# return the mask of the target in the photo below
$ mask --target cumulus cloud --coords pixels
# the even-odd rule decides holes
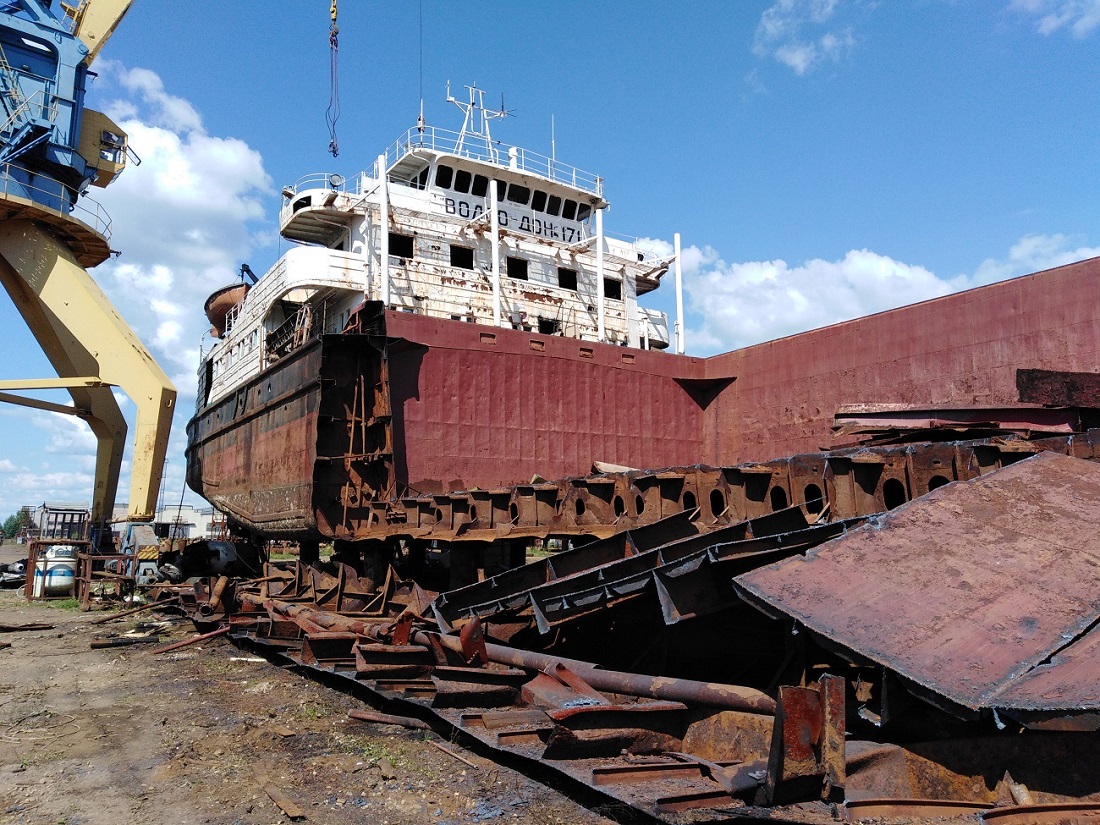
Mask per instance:
[[[824,63],[839,63],[854,48],[856,41],[850,26],[836,25],[837,11],[843,6],[841,0],[777,0],[761,16],[754,35],[753,52],[761,57],[770,57],[793,70],[798,75],[804,75]]]
[[[100,58],[89,104],[109,114],[128,135],[128,143],[141,162],[132,162],[107,189],[92,189],[92,195],[112,218],[111,247],[123,253],[91,270],[93,277],[179,390],[164,486],[177,501],[183,484],[185,424],[193,408],[201,336],[209,328],[201,311],[206,295],[233,280],[241,264],[260,247],[274,243],[277,233],[264,208],[272,204],[274,188],[258,151],[238,139],[208,134],[199,111],[187,99],[169,93],[158,74]],[[4,422],[40,432],[34,472],[13,473],[0,488],[0,514],[43,500],[90,501],[96,440],[85,423],[77,419],[24,410]],[[125,460],[117,500],[128,500],[129,463]],[[119,390],[114,392],[131,425],[132,439],[134,407]],[[25,455],[11,454],[17,463],[31,464]]]
[[[187,100],[168,94],[156,73],[105,61],[98,64],[97,93],[107,101],[98,103],[127,132],[129,144],[141,159],[140,165],[131,164],[98,198],[113,218],[112,246],[123,254],[99,266],[94,275],[167,373],[192,373],[178,388],[183,397],[194,396],[198,341],[206,327],[200,311],[207,294],[232,280],[240,264],[265,236],[256,230],[265,221],[265,202],[274,189],[258,152],[239,139],[208,135],[197,111]],[[274,239],[274,228],[268,227],[266,240]]]
[[[77,460],[96,456],[97,439],[84,421],[69,415],[49,415],[34,418],[35,425],[48,433],[48,441],[44,448],[46,453],[66,456],[69,460]]]
[[[704,317],[702,327],[689,333],[693,351],[717,352],[771,339],[951,292],[951,286],[923,267],[905,264],[865,249],[850,251],[839,261],[816,259],[793,266],[782,260],[727,263],[711,248],[702,248],[684,256],[685,285],[693,310]]]
[[[8,485],[19,491],[20,499],[10,499],[5,511],[9,515],[16,512],[23,506],[36,506],[46,502],[83,503],[87,501],[94,482],[94,474],[87,472],[59,471],[40,472],[17,472],[8,478]]]
[[[1047,235],[1033,234],[1022,238],[1010,248],[1008,255],[1003,258],[989,258],[981,262],[971,277],[961,276],[964,286],[977,286],[1059,266],[1093,257],[1100,256],[1100,247],[1093,247],[1081,244],[1081,239],[1059,234]]]
[[[1014,244],[1005,257],[984,259],[973,272],[941,278],[923,266],[908,264],[866,249],[849,251],[843,258],[833,261],[815,259],[792,265],[782,260],[728,263],[711,247],[689,247],[683,250],[682,262],[690,310],[702,320],[688,331],[688,343],[692,353],[704,355],[730,350],[952,293],[957,291],[1100,255],[1100,248],[1088,247],[1064,235],[1029,235]]]
[[[207,295],[234,279],[241,263],[262,246],[273,243],[277,235],[264,207],[271,204],[274,188],[258,151],[239,139],[208,134],[198,111],[188,100],[169,93],[156,73],[103,60],[97,62],[96,106],[110,114],[127,134],[129,144],[141,159],[140,165],[132,165],[98,197],[113,218],[112,246],[123,254],[97,267],[93,275],[179,391],[164,477],[163,491],[182,491],[187,420],[193,410],[201,338],[209,327],[201,311]],[[118,499],[125,502],[129,490],[128,461],[124,466]]]
[[[1083,38],[1093,33],[1100,25],[1100,0],[1012,0],[1011,8],[1036,19],[1035,25],[1038,32],[1044,35],[1049,35],[1067,27],[1074,37]]]

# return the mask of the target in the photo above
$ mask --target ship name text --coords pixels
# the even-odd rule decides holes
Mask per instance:
[[[517,215],[511,214],[505,209],[498,209],[498,220],[501,228],[511,228],[530,233],[537,236],[570,242],[578,241],[583,237],[580,228],[566,221],[554,222],[523,214]],[[486,212],[484,205],[450,197],[444,199],[444,207],[447,214],[475,220]]]

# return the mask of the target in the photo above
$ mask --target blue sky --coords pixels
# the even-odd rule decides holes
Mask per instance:
[[[340,2],[340,157],[329,156],[325,112],[329,99],[328,1],[268,3],[138,0],[98,59],[90,103],[121,122],[142,162],[95,196],[114,217],[113,247],[123,252],[93,274],[178,386],[180,398],[164,487],[167,502],[181,498],[186,419],[192,411],[205,297],[247,262],[259,274],[288,246],[277,237],[278,189],[311,172],[332,171],[351,177],[416,120],[422,87],[428,123],[456,129],[458,111],[444,102],[445,87],[475,82],[515,115],[494,125],[494,137],[549,154],[553,116],[558,158],[605,177],[609,201],[608,231],[671,241],[674,231],[683,234],[689,353],[705,355],[1099,254],[1100,0],[730,0],[726,2],[545,2],[496,6],[491,16],[443,0],[423,0],[422,42],[419,3]],[[88,500],[95,443],[83,423],[65,417],[0,406],[0,516],[45,500]],[[7,298],[0,305],[5,350],[0,378],[51,376],[52,372]],[[671,280],[649,305],[673,310]]]

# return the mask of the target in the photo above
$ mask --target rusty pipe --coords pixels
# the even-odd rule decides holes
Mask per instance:
[[[718,708],[773,716],[776,708],[775,700],[763,692],[748,687],[605,670],[592,663],[517,649],[493,643],[486,643],[486,651],[490,660],[500,664],[540,671],[563,665],[598,690],[672,701],[679,701]],[[393,622],[370,623],[302,605],[268,599],[264,605],[297,621],[302,619],[328,630],[348,632],[379,639],[381,628]],[[459,638],[425,631],[415,631],[409,641],[429,648],[433,637],[450,650],[462,653]],[[243,593],[241,599],[258,602],[258,597]]]
[[[494,643],[486,643],[486,651],[490,660],[500,664],[543,671],[563,665],[597,690],[627,694],[671,701],[678,701],[718,708],[768,715],[774,715],[776,707],[775,701],[765,693],[748,687],[605,670],[592,663],[512,648]],[[435,636],[443,646],[461,653],[460,641],[456,637],[418,631],[411,638],[418,643],[427,645],[429,636]]]
[[[431,730],[430,726],[421,720],[410,717],[383,713],[374,711],[353,709],[347,712],[348,717],[357,720],[371,723],[396,725],[412,729]]]
[[[154,609],[160,607],[177,607],[180,600],[180,596],[176,596],[169,599],[154,601],[126,610],[95,619],[92,624],[98,625],[144,611],[150,609]]]
[[[189,638],[151,651],[149,655],[156,655],[172,651],[195,643],[213,638],[229,633],[232,628],[230,625],[224,625],[216,630]]]
[[[215,612],[221,607],[222,597],[229,583],[229,578],[226,576],[220,576],[213,586],[210,593],[210,597],[206,605],[201,605],[199,611],[204,615],[209,615]]]

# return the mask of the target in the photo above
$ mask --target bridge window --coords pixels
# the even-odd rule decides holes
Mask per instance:
[[[560,214],[562,199],[558,196],[550,195],[548,198],[546,212],[548,214],[556,216]]]
[[[414,258],[414,238],[411,236],[390,232],[389,235],[389,255],[391,256],[409,259]]]
[[[575,219],[578,205],[576,201],[570,199],[566,199],[563,204],[561,215],[562,219],[571,220]]]
[[[453,189],[457,192],[462,193],[469,193],[472,181],[472,174],[466,170],[459,169],[455,172]]]
[[[577,291],[578,287],[578,278],[576,270],[562,267],[557,268],[558,286],[562,288]]]
[[[440,164],[437,167],[435,183],[437,187],[446,188],[451,188],[454,171],[450,165]]]
[[[465,247],[453,245],[450,246],[450,262],[452,266],[459,268],[470,270],[474,270],[474,249]]]
[[[514,183],[508,185],[507,196],[508,201],[521,205],[526,205],[530,197],[530,188]]]
[[[421,190],[426,189],[430,168],[426,167],[421,170],[416,179],[416,183],[415,184],[416,188]]]
[[[474,176],[471,190],[471,194],[476,197],[484,197],[487,193],[488,183],[488,179],[485,175],[476,174]]]
[[[507,185],[504,181],[498,180],[495,181],[497,194],[497,200],[500,201],[504,199]]]
[[[605,298],[612,300],[622,300],[622,283],[620,281],[604,277],[604,288]]]
[[[506,273],[508,277],[521,280],[528,280],[528,260],[510,256],[506,258]]]
[[[577,220],[582,222],[587,220],[590,216],[592,212],[592,207],[587,204],[580,204],[578,208],[576,219]]]
[[[531,208],[536,211],[546,211],[547,193],[540,190],[535,190],[533,193],[531,203]]]

